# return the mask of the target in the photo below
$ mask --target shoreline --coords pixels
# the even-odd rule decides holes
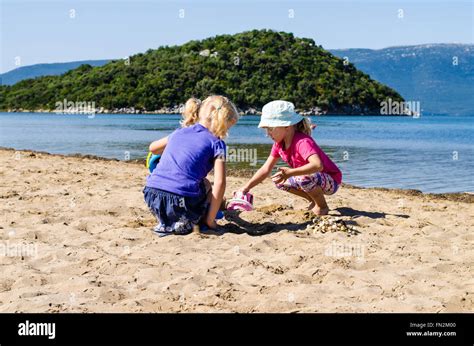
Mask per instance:
[[[19,114],[24,113],[52,114],[63,115],[75,115],[94,116],[97,114],[105,115],[114,114],[135,114],[165,115],[174,114],[181,114],[184,105],[178,105],[173,107],[164,107],[160,109],[151,111],[136,109],[134,107],[114,109],[110,110],[102,108],[95,108],[75,109],[62,111],[46,109],[41,109],[29,110],[20,108],[18,109],[0,109],[0,112],[9,113],[15,113]],[[323,110],[318,107],[312,107],[314,108],[300,110],[296,108],[296,112],[303,116],[313,117],[326,116],[372,116],[395,117],[418,117],[422,114],[409,111],[404,113],[382,114],[379,109],[378,111],[372,110],[365,113],[360,111],[359,109],[349,111],[345,110]],[[239,115],[242,116],[250,115],[261,116],[262,112],[254,107],[249,107],[245,109],[239,109]]]
[[[435,199],[444,200],[455,201],[467,203],[474,203],[474,192],[458,192],[436,193],[422,192],[421,190],[413,189],[388,188],[384,187],[366,187],[349,184],[343,182],[341,187],[357,190],[369,190],[385,192],[410,196],[427,197]],[[146,159],[121,160],[113,158],[109,158],[88,154],[82,154],[78,153],[72,154],[58,154],[27,149],[18,150],[14,148],[0,146],[0,151],[17,152],[28,153],[26,154],[42,155],[67,158],[73,158],[113,162],[119,162],[136,165],[145,166]],[[250,178],[255,172],[255,171],[248,169],[228,169],[228,176],[239,178]]]

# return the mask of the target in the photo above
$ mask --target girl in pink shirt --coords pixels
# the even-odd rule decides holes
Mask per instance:
[[[263,181],[271,172],[273,168],[280,158],[287,163],[290,167],[280,167],[277,173],[271,177],[277,188],[307,199],[310,203],[309,209],[317,215],[326,215],[329,211],[324,195],[332,195],[337,191],[342,181],[342,173],[330,158],[324,153],[311,136],[311,127],[309,121],[294,111],[294,105],[290,102],[277,100],[270,102],[263,107],[259,127],[265,129],[274,142],[271,152],[266,162],[240,190],[244,194]]]

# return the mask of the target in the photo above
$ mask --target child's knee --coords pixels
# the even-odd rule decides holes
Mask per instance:
[[[208,179],[206,178],[204,178],[203,181],[205,188],[206,192],[207,192],[212,189],[212,185]]]

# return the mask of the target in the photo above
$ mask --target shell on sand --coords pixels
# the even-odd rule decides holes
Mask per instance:
[[[343,232],[350,236],[357,235],[357,230],[352,225],[348,225],[341,217],[335,217],[329,215],[325,216],[318,216],[313,219],[311,224],[308,225],[306,229],[310,231],[317,232],[325,233],[330,232]]]

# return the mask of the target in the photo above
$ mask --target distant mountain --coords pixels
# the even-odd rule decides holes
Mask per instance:
[[[432,113],[437,114],[468,115],[474,115],[474,45],[458,44],[427,44],[423,45],[392,47],[378,50],[364,49],[354,49],[330,50],[331,53],[342,58],[347,57],[349,62],[353,63],[360,70],[368,74],[374,79],[395,89],[408,101],[420,101],[422,114]]]
[[[355,114],[380,114],[381,103],[389,99],[397,103],[404,100],[396,91],[376,81],[350,64],[345,65],[341,59],[333,55],[308,38],[299,38],[290,33],[267,30],[254,30],[232,35],[221,35],[197,41],[191,41],[180,46],[162,47],[131,56],[129,60],[115,60],[99,67],[83,65],[60,76],[46,76],[21,81],[11,86],[0,86],[0,105],[1,109],[53,110],[62,102],[81,104],[94,103],[95,107],[110,110],[133,108],[140,111],[158,111],[164,107],[172,107],[182,103],[191,96],[204,97],[211,94],[225,94],[242,110],[258,109],[272,99],[284,99],[293,101],[300,111],[311,113]]]
[[[62,63],[37,64],[28,66],[20,67],[5,73],[0,74],[1,85],[12,85],[22,80],[44,76],[53,75],[59,75],[65,73],[70,70],[74,69],[82,65],[87,64],[93,66],[100,66],[104,65],[111,60],[88,60],[86,61],[78,61]]]

